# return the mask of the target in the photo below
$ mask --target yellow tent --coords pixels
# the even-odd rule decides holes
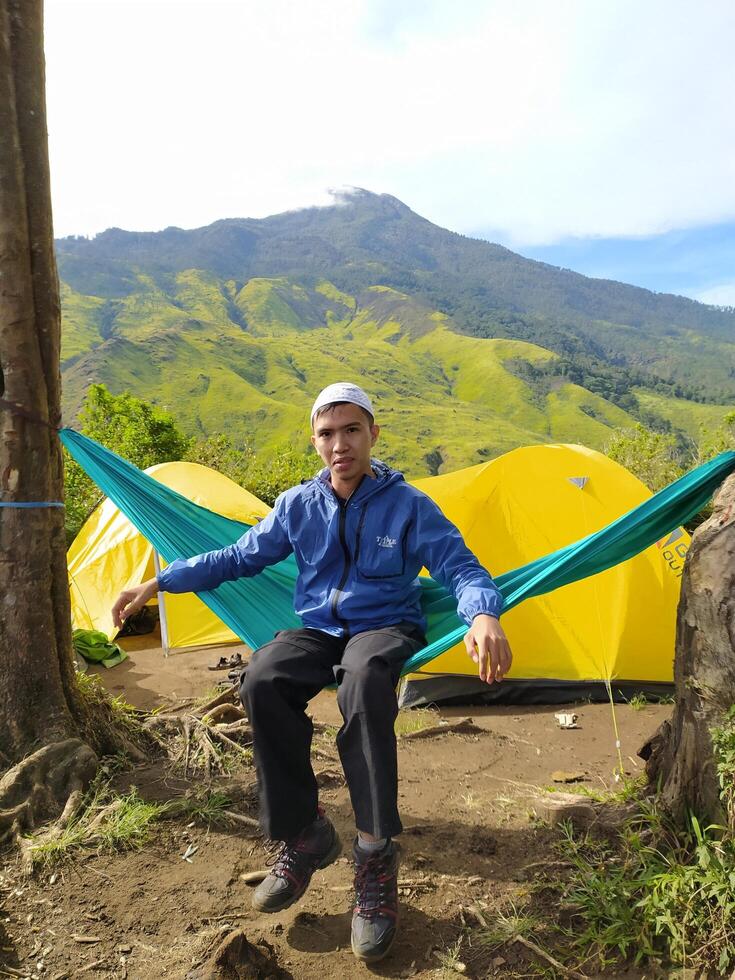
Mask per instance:
[[[511,678],[516,696],[553,700],[555,690],[561,700],[605,680],[614,680],[616,688],[649,688],[672,683],[676,614],[683,562],[690,539],[681,528],[632,559],[601,574],[520,604],[502,618],[515,655]],[[651,496],[647,488],[625,468],[596,451],[573,445],[541,445],[514,450],[488,463],[414,482],[459,526],[469,547],[494,575],[511,570],[596,531]],[[479,693],[511,695],[511,684],[505,682],[494,691],[477,680],[475,667],[461,644],[434,660],[408,679],[402,703],[428,702]]]
[[[150,544],[107,497],[93,513],[80,531],[67,553],[73,624],[75,628],[98,629],[112,639],[117,633],[111,618],[111,606],[120,591],[154,577],[156,556]],[[171,462],[152,466],[146,472],[159,481],[197,503],[228,517],[252,524],[266,516],[270,508],[254,496],[218,472],[196,463]],[[158,598],[165,603],[161,609],[162,639],[165,648],[223,644],[238,641],[234,633],[196,596],[167,594]]]
[[[604,573],[519,605],[502,618],[515,654],[511,678],[495,690],[509,696],[550,700],[557,690],[560,700],[594,682],[608,679],[650,689],[671,682],[676,610],[682,567],[690,536],[680,529],[640,555]],[[461,529],[469,546],[496,576],[598,530],[651,495],[629,471],[599,453],[580,446],[546,445],[515,450],[488,463],[416,482]],[[99,629],[114,637],[110,608],[119,591],[155,575],[153,549],[110,500],[104,500],[83,527],[68,554],[74,627]],[[253,523],[267,514],[269,507],[222,475],[195,463],[169,463],[149,468],[152,476],[193,500],[227,516]],[[460,644],[406,680],[403,703],[465,696],[491,690],[477,682],[475,667]],[[228,643],[238,639],[195,595],[165,595],[163,646],[182,647]]]

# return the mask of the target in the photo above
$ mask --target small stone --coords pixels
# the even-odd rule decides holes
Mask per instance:
[[[586,773],[579,771],[573,771],[557,770],[551,773],[552,782],[567,784],[584,781],[586,778]]]

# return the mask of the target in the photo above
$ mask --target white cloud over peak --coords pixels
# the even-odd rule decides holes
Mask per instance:
[[[562,236],[641,235],[735,217],[735,135],[730,104],[735,81],[735,60],[731,55],[735,8],[728,0],[713,0],[697,8],[687,0],[598,0],[472,0],[459,4],[446,0],[307,0],[189,0],[46,0],[49,119],[56,233],[91,233],[111,225],[140,229],[202,225],[220,217],[257,216],[328,201],[328,187],[350,184],[393,194],[427,217],[455,230],[502,229],[517,243],[551,241]]]

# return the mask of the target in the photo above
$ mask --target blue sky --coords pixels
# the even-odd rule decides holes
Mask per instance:
[[[735,128],[733,122],[735,3],[728,0],[482,0],[137,0],[46,0],[47,94],[55,233],[92,235],[112,225],[137,230],[201,226],[223,217],[256,217],[331,201],[329,189],[353,185],[395,195],[428,219],[453,230],[493,238],[521,252],[588,272],[731,302],[733,297],[732,230],[735,223]]]

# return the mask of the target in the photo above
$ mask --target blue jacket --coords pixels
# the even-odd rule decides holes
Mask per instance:
[[[428,496],[405,482],[402,474],[373,459],[372,464],[376,479],[365,477],[346,503],[338,498],[330,486],[327,468],[316,477],[279,495],[272,512],[231,546],[189,559],[174,561],[158,575],[160,590],[175,593],[208,591],[228,580],[251,576],[294,553],[299,572],[293,606],[305,626],[346,637],[406,620],[426,628],[420,605],[421,588],[416,578],[423,567],[457,598],[459,615],[469,624],[478,613],[500,616],[503,598],[489,575],[466,546],[460,533]]]

